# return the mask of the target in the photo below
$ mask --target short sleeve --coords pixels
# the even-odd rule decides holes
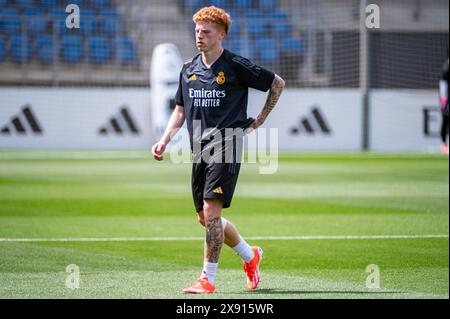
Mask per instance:
[[[275,75],[274,73],[259,66],[258,66],[249,60],[243,57],[239,56],[234,56],[232,59],[235,71],[238,77],[240,82],[245,86],[256,89],[262,91],[267,91],[271,86],[274,79]]]
[[[179,84],[178,89],[176,93],[175,99],[176,105],[183,106],[184,106],[183,92],[182,89],[182,73],[180,73],[179,80]]]

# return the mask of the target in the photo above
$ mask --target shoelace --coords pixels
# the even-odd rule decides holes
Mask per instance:
[[[207,280],[204,278],[199,278],[199,279],[195,281],[192,285],[194,287],[199,286],[203,283],[207,283]]]

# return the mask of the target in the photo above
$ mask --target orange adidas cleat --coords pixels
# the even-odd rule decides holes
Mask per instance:
[[[183,293],[188,294],[213,294],[215,290],[215,286],[213,284],[209,283],[207,278],[203,276],[200,277],[200,278],[193,283],[191,287],[184,289],[183,288]]]
[[[247,289],[251,290],[255,290],[258,286],[260,281],[260,277],[259,266],[261,262],[263,253],[263,250],[259,247],[253,246],[255,247],[252,247],[254,254],[254,258],[249,262],[244,262],[244,264],[243,268],[247,275]]]

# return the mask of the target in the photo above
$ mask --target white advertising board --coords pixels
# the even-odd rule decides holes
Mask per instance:
[[[113,89],[53,88],[0,88],[0,148],[5,149],[149,149],[156,140],[155,132],[152,128],[151,90],[146,88],[134,89],[127,88]],[[359,90],[291,89],[285,89],[278,104],[263,127],[277,129],[279,151],[360,151],[362,143],[362,125],[361,96]],[[370,128],[370,149],[379,152],[420,152],[439,151],[441,116],[438,105],[437,93],[433,91],[395,91],[381,90],[372,92],[371,97]],[[248,116],[256,117],[265,103],[267,93],[250,90]]]
[[[360,93],[356,90],[321,90],[289,89],[284,91],[277,105],[263,126],[267,128],[278,128],[280,150],[289,151],[358,151],[361,147],[361,128],[362,118]],[[255,118],[264,104],[267,93],[252,91],[249,100],[249,108],[248,115]]]
[[[148,89],[116,89],[30,88],[1,88],[0,93],[0,148],[7,149],[129,149],[140,149],[149,148],[154,141],[150,127],[150,93]]]
[[[439,106],[438,91],[426,91],[412,90],[398,91],[381,90],[371,92],[371,109],[370,134],[371,138],[370,142],[371,150],[385,152],[438,152],[440,144],[440,133],[442,118]]]

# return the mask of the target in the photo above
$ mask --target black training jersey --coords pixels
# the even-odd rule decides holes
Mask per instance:
[[[253,88],[263,91],[268,91],[274,79],[274,73],[256,65],[250,61],[225,49],[221,56],[210,68],[205,67],[200,54],[184,65],[180,75],[179,86],[176,96],[176,104],[184,107],[188,130],[191,138],[191,147],[193,135],[193,121],[200,121],[202,136],[205,130],[213,128],[223,131],[227,128],[238,128],[247,129],[255,119],[247,118],[248,88]]]

